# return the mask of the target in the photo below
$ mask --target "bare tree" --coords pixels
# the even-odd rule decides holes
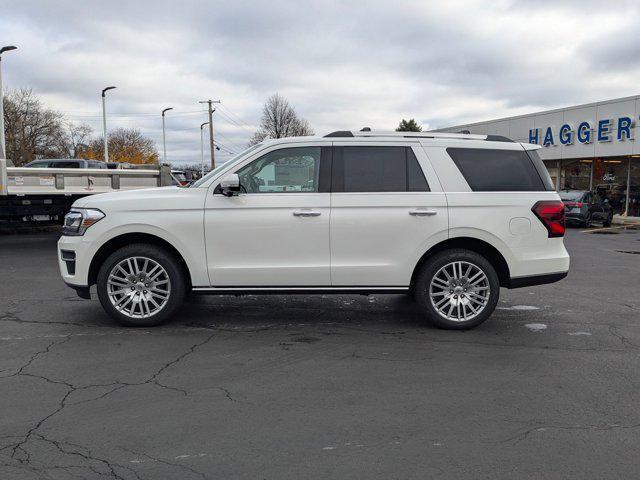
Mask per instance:
[[[108,134],[109,161],[118,162],[126,162],[136,164],[143,164],[158,163],[159,156],[152,139],[144,136],[138,129],[126,128],[119,128]],[[100,137],[91,141],[85,155],[89,158],[99,160],[104,160],[104,138]]]
[[[59,156],[65,158],[82,158],[86,153],[89,147],[90,138],[93,131],[89,125],[85,124],[78,124],[71,122],[65,122],[63,127],[60,131],[60,135],[58,138],[58,144]]]
[[[251,145],[256,144],[268,138],[279,138],[297,136],[306,136],[314,134],[313,130],[308,121],[298,117],[294,109],[284,97],[276,93],[268,98],[264,105],[259,130],[254,134],[249,143]]]
[[[10,90],[4,100],[4,114],[6,138],[6,156],[13,161],[15,165],[20,166],[36,158],[50,158],[58,156],[59,140],[63,135],[62,115],[56,111],[45,108],[39,100],[30,89]]]

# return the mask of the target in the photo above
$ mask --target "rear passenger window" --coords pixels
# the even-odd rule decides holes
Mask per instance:
[[[332,191],[337,192],[392,192],[429,191],[428,185],[415,155],[410,147],[394,146],[346,146],[335,148]]]
[[[411,148],[406,148],[407,158],[407,191],[430,191],[429,187],[416,157]]]
[[[545,191],[545,185],[527,152],[523,150],[507,150],[487,149],[457,148],[449,147],[447,151],[473,191]]]
[[[68,161],[70,162],[54,162],[52,166],[56,168],[80,168],[80,166],[78,162],[72,161]]]

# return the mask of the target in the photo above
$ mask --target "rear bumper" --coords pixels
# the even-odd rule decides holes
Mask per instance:
[[[587,216],[581,213],[573,213],[565,212],[565,218],[566,222],[584,222]]]
[[[512,289],[532,286],[544,284],[554,283],[563,279],[568,275],[568,271],[561,272],[546,274],[535,275],[516,277],[511,277],[507,286],[507,288]]]

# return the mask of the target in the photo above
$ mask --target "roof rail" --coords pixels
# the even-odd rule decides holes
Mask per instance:
[[[504,136],[492,135],[484,135],[464,133],[430,132],[400,132],[394,131],[390,132],[382,131],[335,131],[324,136],[327,137],[343,138],[358,137],[392,137],[411,138],[456,139],[479,140],[506,142],[512,142],[514,141]]]
[[[353,133],[350,131],[335,131],[326,135],[324,136],[326,137],[354,137]]]
[[[486,140],[488,141],[507,142],[515,143],[513,140],[507,137],[498,135],[487,135]]]

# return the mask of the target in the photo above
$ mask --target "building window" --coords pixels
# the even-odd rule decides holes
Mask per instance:
[[[594,191],[600,196],[602,200],[607,200],[613,209],[614,214],[620,214],[624,213],[625,207],[625,201],[627,162],[621,159],[595,159],[594,164]]]
[[[563,178],[561,184],[563,189],[576,190],[589,190],[592,188],[591,179],[591,174],[592,160],[588,159],[581,159],[579,160],[564,160],[562,164]]]
[[[566,159],[561,162],[560,173],[558,169],[558,160],[545,160],[545,165],[555,185],[559,185],[561,189],[591,191],[599,195],[602,200],[607,200],[612,207],[615,214],[622,215],[626,212],[628,216],[640,217],[640,157],[610,157],[606,158],[584,159]],[[557,182],[559,172],[561,176]]]

